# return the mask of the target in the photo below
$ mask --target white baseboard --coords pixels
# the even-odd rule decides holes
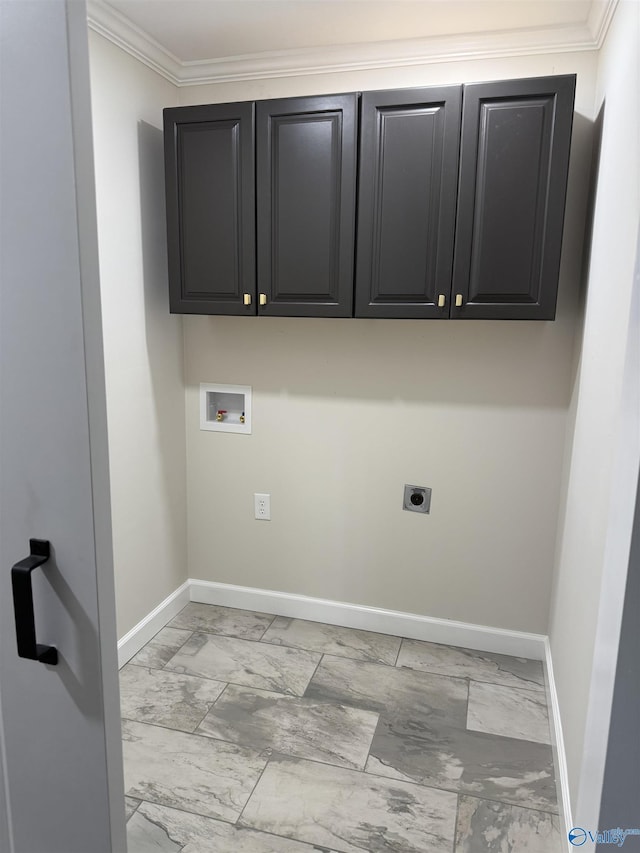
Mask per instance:
[[[190,579],[189,584],[191,601],[225,606],[361,629],[426,641],[540,660],[545,660],[545,636],[541,635],[507,630],[413,614],[268,590]]]
[[[190,601],[190,582],[186,581],[163,601],[123,637],[118,642],[118,663],[120,668],[132,658],[154,635],[179,613],[182,608]]]
[[[118,642],[118,657],[120,667],[133,656],[190,601],[231,607],[320,622],[478,650],[547,661],[548,672],[551,663],[547,639],[544,635],[514,631],[396,611],[281,592],[199,580],[189,579],[162,602]]]
[[[545,655],[547,695],[547,703],[550,710],[551,739],[553,751],[554,763],[557,772],[556,785],[560,814],[561,832],[564,836],[564,849],[571,851],[576,849],[568,840],[569,831],[574,827],[569,791],[568,771],[558,697],[555,681],[551,651],[549,640],[545,637]]]

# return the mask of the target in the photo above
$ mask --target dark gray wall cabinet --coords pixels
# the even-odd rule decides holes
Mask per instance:
[[[457,318],[517,319],[554,319],[560,259],[575,87],[575,75],[468,85],[464,87],[461,147],[452,307],[451,316]]]
[[[256,104],[257,226],[259,313],[276,315],[348,317],[352,315],[356,169],[357,95],[348,95],[261,101]]]
[[[453,257],[461,108],[461,86],[362,93],[361,104],[360,172],[359,187],[358,243],[356,274],[356,317],[400,317],[443,318],[449,316],[449,307]]]
[[[553,319],[555,313],[576,76],[559,76],[488,83],[181,108],[165,109],[165,152],[171,311],[181,313],[461,319]],[[358,195],[356,244],[356,181]]]
[[[171,108],[164,110],[165,168],[170,304],[173,313],[228,314],[256,313],[252,304],[245,305],[244,293],[255,293],[255,224],[254,105],[250,103],[229,104]]]
[[[164,110],[169,270],[171,311],[178,313],[255,314],[346,317],[352,315],[356,169],[357,96],[353,94],[169,109]],[[256,227],[258,268],[256,281]]]

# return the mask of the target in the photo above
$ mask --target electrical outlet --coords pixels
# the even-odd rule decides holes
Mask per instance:
[[[270,494],[262,494],[254,493],[254,507],[255,519],[260,520],[271,520],[270,501]]]

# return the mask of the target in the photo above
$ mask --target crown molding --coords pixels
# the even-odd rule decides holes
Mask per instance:
[[[90,28],[106,38],[178,87],[240,81],[424,65],[433,63],[539,54],[597,50],[601,47],[619,0],[594,0],[588,21],[582,25],[497,31],[449,36],[263,52],[211,60],[183,62],[145,32],[102,0],[88,0],[88,23]]]
[[[424,65],[443,62],[595,49],[587,26],[542,30],[526,30],[380,42],[298,50],[276,51],[204,62],[183,64],[180,85],[193,85],[210,83],[299,76]]]
[[[619,0],[592,0],[592,4],[588,18],[587,24],[592,34],[597,49],[601,48],[607,33],[616,9],[618,5]]]
[[[181,79],[181,70],[184,63],[148,34],[116,10],[100,0],[87,0],[87,19],[89,28],[105,38],[177,86],[186,85]]]

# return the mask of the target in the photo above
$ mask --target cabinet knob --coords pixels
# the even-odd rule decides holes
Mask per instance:
[[[259,296],[259,303],[262,307],[263,306],[267,304],[267,295],[264,293],[260,293]]]
[[[456,294],[455,301],[455,306],[460,308],[463,304],[463,295],[461,294]]]
[[[243,298],[243,303],[246,307],[247,306],[251,305],[252,298],[250,293],[244,293]]]
[[[437,302],[439,308],[445,307],[446,302],[446,298],[445,294],[439,294],[438,299],[438,304]]]

